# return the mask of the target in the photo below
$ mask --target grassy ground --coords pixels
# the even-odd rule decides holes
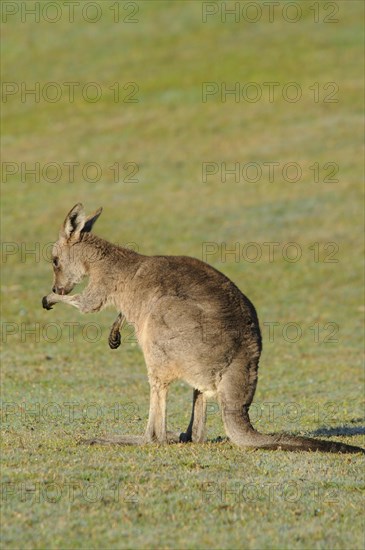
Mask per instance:
[[[260,20],[253,24],[254,11],[240,11],[240,20],[222,22],[220,11],[203,22],[201,2],[120,2],[120,23],[114,23],[116,2],[98,2],[102,17],[94,23],[83,21],[78,10],[73,24],[65,10],[54,25],[46,20],[55,17],[51,9],[36,22],[19,12],[4,22],[3,79],[15,93],[3,97],[3,162],[2,195],[3,284],[2,315],[2,544],[4,548],[334,548],[363,548],[363,460],[358,456],[246,452],[225,442],[183,446],[132,448],[86,447],[78,444],[81,437],[117,433],[143,433],[148,413],[148,387],[142,355],[129,328],[119,351],[108,350],[107,337],[115,312],[107,311],[86,317],[59,305],[51,312],[42,311],[40,300],[52,285],[47,243],[54,240],[64,215],[78,200],[90,210],[105,206],[95,232],[114,242],[131,244],[146,254],[187,254],[205,259],[233,279],[257,306],[264,340],[258,389],[251,416],[259,430],[324,436],[364,446],[362,349],[361,208],[362,99],[361,58],[363,3],[349,0],[318,4],[317,14],[308,2],[296,1],[302,12],[296,24],[284,20],[296,16],[281,2],[271,23],[265,6]],[[171,429],[182,430],[189,420],[191,389],[181,382],[171,388],[168,418]],[[218,406],[212,402],[208,409],[208,438],[224,436]],[[221,99],[222,82],[232,88],[238,81],[241,96]],[[21,82],[30,88],[40,83],[40,101],[21,93]],[[239,163],[240,175],[224,177],[221,163]],[[215,82],[219,92],[202,100],[202,82]],[[101,90],[101,98],[93,103],[79,91],[92,81],[85,93]],[[63,92],[58,102],[52,102],[51,81]],[[257,182],[247,163],[255,163],[263,172]],[[39,162],[40,178],[23,174]],[[297,182],[293,170],[287,163],[297,163],[303,175]],[[76,82],[74,101],[68,95],[66,82]],[[299,85],[303,96],[295,103],[288,100]],[[266,163],[279,162],[272,182]],[[265,82],[278,82],[273,99]],[[257,89],[263,97],[254,103],[248,100]],[[203,177],[204,163],[217,173]],[[67,169],[76,161],[74,182]],[[302,256],[296,262],[287,261],[296,252]],[[109,167],[119,165],[119,177]]]

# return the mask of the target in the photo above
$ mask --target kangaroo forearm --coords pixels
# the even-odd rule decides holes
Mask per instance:
[[[98,297],[83,293],[74,295],[62,295],[51,292],[48,296],[44,297],[42,302],[44,308],[51,309],[52,305],[59,303],[64,303],[68,305],[72,306],[76,308],[83,313],[88,313],[99,310],[101,306],[100,300]]]
[[[125,321],[125,317],[124,317],[123,313],[119,313],[111,328],[111,332],[115,332],[120,331]]]

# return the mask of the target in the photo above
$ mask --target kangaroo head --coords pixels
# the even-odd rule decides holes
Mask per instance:
[[[83,243],[83,238],[86,233],[90,232],[95,222],[102,212],[102,208],[100,208],[93,214],[87,217],[82,203],[77,203],[71,210],[66,217],[60,231],[58,241],[54,244],[52,252],[52,259],[54,275],[53,285],[52,289],[54,293],[63,295],[70,293],[76,284],[82,281],[87,274],[89,262],[88,263],[87,252]]]

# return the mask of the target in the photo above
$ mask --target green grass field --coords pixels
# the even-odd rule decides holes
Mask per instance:
[[[149,391],[143,357],[130,327],[124,330],[122,347],[110,351],[106,339],[116,312],[109,310],[88,317],[59,304],[50,313],[41,308],[41,298],[51,290],[52,270],[46,255],[69,208],[81,200],[89,211],[105,207],[94,232],[112,242],[135,247],[144,254],[184,254],[204,259],[229,276],[255,304],[264,336],[258,388],[252,410],[253,424],[261,431],[321,436],[364,447],[363,307],[362,302],[362,137],[363,83],[361,69],[364,7],[361,1],[279,3],[272,15],[264,2],[240,2],[238,15],[224,17],[222,3],[191,1],[103,2],[82,10],[89,1],[75,7],[74,23],[63,2],[31,17],[23,10],[34,8],[35,2],[3,2],[2,275],[2,548],[17,549],[140,548],[363,549],[364,525],[363,508],[364,462],[360,455],[330,455],[243,450],[216,438],[225,435],[217,404],[208,403],[207,444],[122,448],[79,445],[81,438],[107,434],[142,433],[147,422]],[[171,387],[168,414],[169,427],[177,432],[187,428],[192,390],[180,381]],[[224,88],[239,92],[224,96]],[[238,168],[236,175],[224,169]]]

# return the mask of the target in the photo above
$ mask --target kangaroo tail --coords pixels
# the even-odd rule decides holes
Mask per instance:
[[[274,450],[299,451],[316,451],[332,453],[360,453],[365,454],[365,449],[357,446],[348,445],[343,443],[311,438],[294,436],[283,434],[262,434],[254,429],[251,424],[248,415],[247,411],[231,411],[223,406],[223,419],[227,434],[234,443],[241,447],[248,448]]]

